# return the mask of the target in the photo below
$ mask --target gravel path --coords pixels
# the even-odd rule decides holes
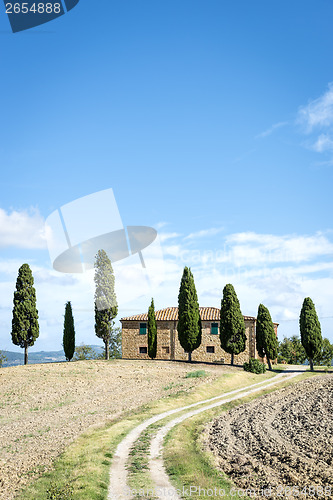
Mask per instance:
[[[265,497],[271,500],[285,498],[333,498],[333,375],[323,375],[306,380],[234,409],[216,419],[207,427],[204,440],[207,447],[215,456],[217,466],[229,476],[239,488],[255,491],[265,490]]]

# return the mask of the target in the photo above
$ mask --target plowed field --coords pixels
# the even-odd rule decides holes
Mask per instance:
[[[238,407],[211,422],[205,431],[204,444],[214,454],[217,467],[231,477],[242,494],[247,490],[248,496],[255,498],[279,499],[284,498],[325,498],[330,500],[333,496],[333,375],[325,375],[308,379]]]

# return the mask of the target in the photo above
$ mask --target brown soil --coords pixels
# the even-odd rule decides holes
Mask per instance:
[[[110,362],[100,361],[87,361],[11,367],[0,369],[0,500],[11,500],[20,489],[42,472],[51,468],[53,460],[79,435],[93,424],[101,424],[118,417],[126,411],[136,408],[151,401],[181,390],[188,391],[199,384],[208,382],[229,369],[221,366],[194,365],[190,366],[185,363],[152,361],[137,361],[115,360]],[[187,372],[203,368],[210,376],[203,378],[184,378]]]
[[[214,455],[218,467],[232,479],[241,492],[250,488],[248,495],[257,498],[275,499],[280,498],[333,498],[333,375],[325,375],[308,379],[236,408],[211,422],[207,428],[203,440],[205,445]]]

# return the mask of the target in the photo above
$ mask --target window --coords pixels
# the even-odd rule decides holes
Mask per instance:
[[[170,353],[170,349],[169,346],[163,346],[162,348],[162,352],[166,354],[169,354]]]
[[[215,347],[213,346],[207,346],[206,348],[206,352],[209,353],[215,353]]]
[[[139,353],[142,354],[147,354],[147,347],[139,347]]]
[[[218,334],[218,323],[211,323],[211,334],[216,335]]]
[[[140,323],[140,335],[144,335],[147,334],[147,323]]]

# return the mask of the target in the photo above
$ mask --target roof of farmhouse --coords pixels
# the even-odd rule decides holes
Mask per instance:
[[[170,307],[155,311],[155,317],[157,321],[167,321],[178,320],[178,307]],[[206,321],[220,321],[220,309],[213,307],[199,307],[200,314],[201,320]],[[148,313],[139,314],[127,317],[121,318],[121,321],[148,321]],[[256,320],[256,318],[251,316],[244,316],[244,320]]]

